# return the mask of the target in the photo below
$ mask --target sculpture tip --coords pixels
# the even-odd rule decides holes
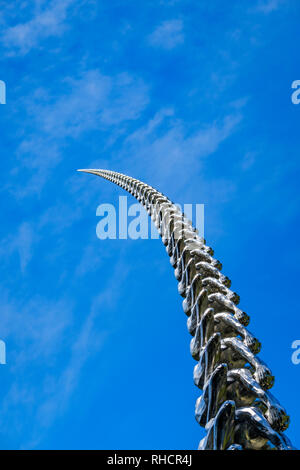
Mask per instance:
[[[94,174],[99,175],[99,173],[102,171],[99,169],[77,169],[78,172],[82,172]]]

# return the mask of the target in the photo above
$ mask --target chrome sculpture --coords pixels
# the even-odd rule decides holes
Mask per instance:
[[[237,306],[240,300],[238,295],[230,290],[231,281],[221,273],[222,264],[213,257],[214,252],[198,235],[192,224],[168,198],[150,186],[136,179],[113,171],[92,169],[80,171],[97,175],[115,183],[133,195],[144,207],[152,219],[162,239],[179,283],[178,288],[180,294],[183,298],[183,309],[187,316],[187,328],[192,337],[190,345],[191,354],[197,363],[194,369],[194,384],[203,391],[196,403],[195,413],[197,422],[206,429],[206,437],[200,441],[199,450],[242,450],[251,449],[260,450],[267,449],[290,450],[294,448],[289,440],[283,433],[289,425],[289,417],[284,409],[268,391],[274,383],[274,378],[270,370],[257,355],[261,347],[260,343],[246,328],[249,322],[249,316]]]

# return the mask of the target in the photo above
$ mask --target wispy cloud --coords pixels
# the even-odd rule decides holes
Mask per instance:
[[[65,336],[72,324],[72,302],[68,299],[49,300],[38,295],[25,302],[25,297],[21,300],[11,296],[1,289],[0,295],[2,316],[1,333],[7,344],[7,372],[11,377],[10,384],[1,402],[1,410],[3,431],[9,437],[12,433],[21,440],[23,425],[20,421],[20,415],[27,416],[31,419],[35,416],[36,408],[45,398],[51,388],[51,381],[49,377],[59,369],[59,358],[63,347],[70,343],[70,339]]]
[[[285,0],[261,0],[257,5],[256,10],[266,14],[270,13],[276,10],[283,4]]]
[[[105,259],[108,259],[110,255],[107,251],[99,251],[95,253],[95,243],[91,243],[91,244],[85,247],[79,263],[76,268],[75,275],[81,277],[88,273],[95,270],[99,268]]]
[[[89,407],[103,418],[103,433],[112,416],[107,401],[116,383],[109,374],[123,374],[130,340],[121,333],[122,322],[145,345],[144,328],[149,332],[151,364],[159,359],[159,350],[151,350],[149,314],[156,331],[158,325],[168,327],[168,317],[150,307],[148,288],[155,275],[169,268],[148,242],[100,241],[96,238],[96,206],[102,202],[115,202],[118,188],[95,177],[76,173],[75,169],[86,166],[114,169],[141,179],[163,191],[176,202],[202,202],[206,204],[207,231],[216,238],[224,231],[228,242],[228,214],[236,214],[239,203],[249,231],[256,211],[245,211],[244,202],[251,199],[251,207],[257,203],[263,216],[268,192],[270,212],[278,204],[291,184],[281,184],[286,162],[276,168],[276,148],[262,138],[264,121],[268,123],[267,134],[274,138],[270,127],[283,124],[272,120],[276,112],[262,118],[261,89],[256,87],[257,63],[263,63],[261,80],[268,81],[268,71],[276,65],[276,57],[268,52],[267,36],[277,48],[288,48],[287,35],[276,33],[279,12],[288,2],[284,0],[257,0],[246,9],[237,4],[221,17],[217,8],[200,1],[189,13],[180,0],[161,0],[155,13],[149,2],[142,3],[143,15],[139,14],[140,4],[121,9],[120,2],[98,2],[94,0],[20,0],[7,3],[0,15],[3,68],[10,100],[1,110],[4,135],[3,146],[2,196],[5,201],[0,252],[3,284],[0,288],[1,321],[0,336],[7,343],[7,365],[2,369],[0,397],[1,429],[10,446],[29,448],[70,444],[80,446],[91,439],[95,428],[87,429],[86,441],[74,431],[66,441],[62,433],[75,425],[71,417],[88,395],[85,379],[96,364],[103,372],[91,380]],[[156,279],[165,286],[164,293],[174,287],[170,274]],[[137,269],[146,258],[154,268],[137,277]],[[136,342],[132,352],[138,370],[143,367],[142,354],[136,355]],[[258,176],[267,171],[270,180],[262,184]],[[79,428],[85,412],[85,402],[77,421]],[[297,198],[291,193],[289,199],[296,201],[291,210],[295,213]],[[129,388],[123,395],[126,402],[131,395]],[[258,146],[255,129],[260,122]],[[268,21],[274,11],[275,23]],[[285,147],[292,158],[292,149]]]
[[[251,152],[247,152],[243,158],[241,164],[241,168],[245,171],[251,168],[254,164],[257,156],[257,152],[249,151]]]
[[[24,305],[18,300],[10,300],[5,292],[1,292],[2,319],[1,332],[9,344],[18,344],[17,350],[10,351],[11,364],[13,364],[13,368],[25,367],[29,367],[32,362],[42,362],[46,359],[52,357],[56,361],[66,329],[71,324],[72,316],[72,304],[69,299],[59,299],[50,301],[38,295],[32,298]]]
[[[95,353],[100,351],[103,346],[108,334],[117,328],[119,323],[114,313],[114,309],[122,292],[122,286],[128,274],[129,268],[120,261],[115,267],[111,276],[107,278],[107,285],[92,299],[90,309],[83,317],[84,319],[80,327],[74,330],[73,304],[66,298],[53,302],[37,297],[31,300],[24,308],[15,301],[9,301],[6,295],[1,291],[0,295],[2,310],[2,334],[11,346],[14,342],[18,344],[18,352],[10,356],[10,360],[13,365],[11,372],[15,377],[1,404],[2,427],[9,436],[12,431],[20,435],[21,448],[32,448],[38,445],[44,434],[47,430],[66,409],[80,379],[81,372],[85,364]],[[23,431],[23,426],[19,421],[20,405],[23,417],[29,415],[34,424],[30,434],[22,437]]]
[[[137,171],[143,174],[147,171],[149,179],[155,178],[156,184],[169,184],[171,187],[174,180],[178,191],[184,186],[192,175],[196,173],[203,164],[205,158],[213,154],[218,149],[219,145],[233,133],[242,119],[242,114],[240,110],[226,116],[222,119],[200,126],[198,130],[191,133],[189,128],[184,121],[177,118],[171,109],[164,109],[159,112],[144,126],[137,130],[127,138],[124,153],[131,155],[131,159],[128,163]]]
[[[8,28],[3,32],[2,40],[10,55],[14,55],[18,54],[23,55],[27,54],[31,49],[37,47],[42,40],[52,36],[58,36],[62,34],[66,27],[67,10],[74,0],[54,0],[43,9],[37,8],[35,15],[27,21]]]
[[[162,22],[151,34],[148,39],[150,44],[153,46],[160,47],[164,49],[168,50],[172,49],[181,44],[183,44],[184,40],[183,23],[181,20],[176,19],[170,20]]]
[[[0,254],[1,258],[7,260],[11,257],[12,253],[17,252],[19,256],[20,268],[24,275],[26,268],[32,257],[33,253],[33,244],[38,240],[38,235],[34,231],[32,225],[28,222],[22,222],[16,231],[17,232],[10,235],[4,240],[2,240]]]
[[[62,157],[62,149],[67,139],[75,139],[90,131],[104,132],[110,129],[109,141],[111,142],[120,134],[120,125],[124,126],[131,121],[138,119],[147,105],[149,100],[147,87],[143,81],[126,73],[121,73],[115,76],[102,75],[97,69],[85,71],[79,79],[67,78],[60,86],[60,93],[53,100],[52,89],[40,88],[26,99],[26,113],[29,120],[31,129],[19,145],[17,151],[19,162],[17,172],[24,168],[34,173],[23,188],[18,190],[17,196],[22,197],[30,193],[39,192],[45,183],[50,172],[60,161]]]
[[[136,79],[125,73],[114,76],[107,76],[102,74],[97,70],[89,70],[80,78],[76,80],[72,79],[65,80],[66,84],[66,93],[52,104],[46,90],[38,90],[36,94],[37,100],[30,110],[39,126],[40,130],[55,137],[63,138],[68,136],[77,137],[87,130],[97,129],[99,130],[125,122],[137,119],[148,103],[147,86],[140,80]]]

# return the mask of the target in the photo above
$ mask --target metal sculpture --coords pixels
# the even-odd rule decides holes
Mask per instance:
[[[189,350],[197,363],[194,369],[194,382],[203,392],[196,402],[195,414],[197,422],[206,429],[206,436],[200,441],[199,450],[211,449],[216,450],[276,449],[283,450],[294,449],[288,438],[283,434],[289,423],[289,417],[284,409],[268,391],[274,383],[274,378],[270,370],[257,355],[260,350],[260,343],[246,328],[249,322],[249,316],[238,307],[239,296],[230,289],[231,281],[221,273],[222,264],[213,257],[214,252],[198,234],[192,224],[168,198],[150,186],[138,180],[120,173],[106,170],[77,170],[84,172],[95,174],[115,183],[133,195],[144,207],[152,219],[162,239],[179,283],[178,288],[180,294],[183,298],[183,309],[187,316],[187,328],[192,337]]]

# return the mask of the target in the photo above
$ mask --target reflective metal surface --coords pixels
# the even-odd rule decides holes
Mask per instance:
[[[194,371],[194,384],[203,391],[196,403],[195,413],[197,422],[206,429],[206,437],[200,441],[199,449],[230,450],[257,449],[293,449],[289,439],[282,433],[288,428],[289,418],[284,409],[268,391],[273,385],[274,378],[270,370],[257,355],[260,349],[260,343],[246,328],[249,322],[249,316],[237,306],[239,302],[239,296],[230,289],[231,281],[221,273],[222,264],[213,257],[213,251],[197,234],[191,223],[168,198],[150,186],[138,180],[116,172],[105,170],[78,170],[98,175],[120,186],[130,193],[143,205],[154,222],[165,246],[178,281],[178,290],[183,299],[183,309],[187,317],[187,329],[192,336],[190,348],[192,356],[197,362]]]

